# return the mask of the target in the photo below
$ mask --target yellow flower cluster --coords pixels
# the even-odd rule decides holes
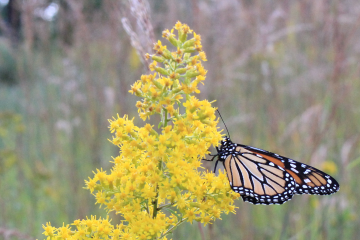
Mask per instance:
[[[222,212],[229,213],[235,210],[233,202],[239,195],[230,189],[226,174],[221,171],[218,176],[212,173],[201,171],[201,160],[208,152],[209,146],[218,144],[222,137],[217,128],[218,121],[215,115],[215,110],[207,100],[199,100],[190,94],[198,93],[197,84],[205,80],[206,71],[201,64],[201,60],[206,60],[205,53],[201,52],[201,36],[194,34],[193,39],[187,40],[187,35],[193,31],[186,25],[179,22],[174,26],[178,33],[178,39],[173,33],[174,29],[164,31],[163,36],[178,49],[172,53],[159,41],[154,48],[157,54],[150,56],[154,61],[149,67],[157,73],[143,76],[131,88],[130,92],[142,98],[136,105],[139,110],[139,116],[144,120],[155,114],[159,114],[162,119],[157,129],[149,123],[142,127],[135,126],[133,120],[126,116],[113,118],[110,122],[110,131],[114,134],[112,143],[120,147],[120,155],[113,159],[114,166],[109,173],[100,169],[94,173],[94,177],[86,181],[86,186],[96,198],[97,204],[104,205],[108,213],[112,211],[122,216],[124,220],[116,226],[111,225],[109,219],[98,219],[94,218],[74,221],[77,231],[70,231],[68,225],[57,229],[48,224],[44,227],[48,239],[107,239],[166,239],[166,235],[174,230],[177,226],[186,221],[192,222],[194,220],[206,224],[221,216]],[[162,63],[161,67],[157,67],[157,63]],[[191,54],[200,51],[196,56]]]
[[[185,24],[178,23],[174,26],[178,31],[179,38],[175,40],[175,36],[173,33],[174,29],[163,31],[163,36],[178,49],[171,53],[167,48],[167,46],[163,46],[160,40],[153,46],[157,54],[151,55],[147,54],[147,58],[151,58],[153,61],[149,67],[151,71],[157,71],[152,75],[142,75],[140,79],[131,86],[130,93],[142,98],[142,101],[138,101],[136,105],[139,110],[140,116],[144,121],[150,116],[156,113],[161,113],[162,108],[166,108],[171,117],[178,116],[179,112],[174,107],[174,103],[180,103],[183,94],[189,95],[193,93],[199,93],[198,84],[204,81],[207,72],[202,65],[200,61],[207,61],[206,54],[202,51],[201,40],[200,36],[195,33],[193,38],[187,40],[188,33],[193,31]],[[198,54],[192,56],[193,52],[198,52]],[[163,66],[158,66],[159,62]]]
[[[77,229],[76,231],[72,231],[69,225],[58,228],[52,227],[48,222],[45,227],[43,225],[44,231],[44,235],[48,236],[47,240],[48,239],[60,239],[75,240],[106,239],[120,239],[121,226],[114,227],[108,219],[100,219],[102,218],[97,219],[92,215],[90,219],[82,220],[76,220],[73,224]]]

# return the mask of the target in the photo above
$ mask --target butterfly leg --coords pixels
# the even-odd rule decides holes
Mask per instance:
[[[219,161],[216,161],[214,171],[214,175],[216,172],[216,168]]]
[[[220,154],[213,154],[215,155],[209,154],[208,155],[213,157],[209,160],[210,159],[203,159],[201,160],[209,161],[213,161],[215,157],[219,155]],[[216,146],[216,150],[219,152],[218,146],[217,148]]]
[[[210,159],[203,159],[201,160],[209,161],[213,161],[215,157],[219,156],[217,155],[212,155],[210,154],[208,155],[213,157]]]

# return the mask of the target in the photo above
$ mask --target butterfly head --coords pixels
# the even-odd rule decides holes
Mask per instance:
[[[231,143],[232,145],[232,142],[229,137],[226,136],[221,142],[221,148],[223,148],[229,146]]]

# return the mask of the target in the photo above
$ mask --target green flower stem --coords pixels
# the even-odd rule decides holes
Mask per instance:
[[[158,203],[159,187],[160,186],[156,185],[156,190],[155,188],[156,194],[156,196],[154,201],[153,202],[153,218],[156,218],[158,210]],[[161,117],[162,119],[161,118],[163,128],[165,128],[167,126],[168,118],[167,110],[165,109],[163,109],[163,113]],[[159,161],[158,168],[161,173],[162,170],[163,162],[161,161]]]
[[[175,229],[181,224],[188,219],[186,218],[182,218],[184,219],[180,219],[182,220],[180,221],[175,225],[170,228],[164,233],[159,237],[159,239],[163,238],[165,236],[170,233]]]
[[[163,205],[158,207],[158,210],[160,210],[174,205],[176,202],[171,203],[165,204]]]
[[[158,201],[159,191],[159,187],[160,186],[156,185],[156,196],[154,201],[153,202],[153,218],[156,218],[158,210]],[[162,171],[162,161],[160,161],[158,167],[159,170]]]
[[[168,121],[168,116],[167,111],[168,110],[164,109],[164,113],[162,117],[163,118],[162,123],[163,121],[163,127],[164,129],[167,125]]]

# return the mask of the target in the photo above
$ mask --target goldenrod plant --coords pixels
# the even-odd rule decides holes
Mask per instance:
[[[217,146],[222,137],[217,126],[218,120],[215,115],[215,109],[208,100],[198,100],[193,94],[199,93],[198,84],[204,83],[206,71],[200,62],[206,61],[206,55],[202,50],[201,37],[191,30],[188,25],[177,22],[173,29],[163,31],[163,37],[173,45],[174,51],[170,51],[160,40],[154,46],[155,54],[145,56],[153,61],[149,67],[153,74],[144,75],[131,86],[130,92],[140,98],[136,105],[140,118],[146,121],[155,114],[159,115],[161,120],[157,127],[148,123],[141,127],[136,126],[133,118],[117,116],[110,121],[110,130],[114,135],[111,142],[120,148],[120,155],[113,159],[113,166],[110,171],[98,170],[94,173],[94,177],[86,181],[86,187],[95,196],[97,204],[103,205],[107,213],[114,212],[122,216],[122,222],[115,222],[108,218],[98,218],[94,216],[57,228],[48,223],[43,228],[47,239],[168,239],[169,235],[182,223],[195,221],[207,224],[220,217],[223,212],[227,213],[236,211],[233,201],[240,196],[230,189],[226,174],[220,170],[218,176],[202,169],[202,160],[209,151],[210,145]],[[177,37],[173,32],[177,30]]]

